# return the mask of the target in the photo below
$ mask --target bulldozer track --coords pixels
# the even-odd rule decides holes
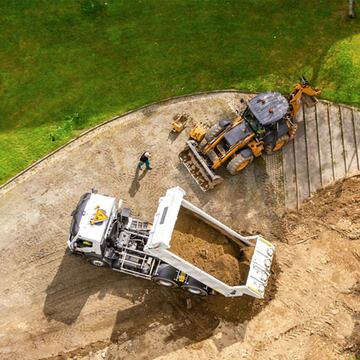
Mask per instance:
[[[285,205],[291,209],[299,208],[302,202],[313,193],[335,181],[360,171],[360,110],[344,105],[338,105],[323,101],[319,101],[314,107],[303,106],[297,115],[298,129],[296,136],[293,142],[283,148],[283,162]]]

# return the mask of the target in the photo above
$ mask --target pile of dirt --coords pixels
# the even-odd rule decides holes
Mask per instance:
[[[298,230],[299,239],[311,236],[319,235],[323,228],[336,232],[352,240],[360,239],[360,177],[356,177],[348,178],[340,181],[317,192],[315,196],[305,201],[301,209],[297,212],[290,213],[285,217],[285,221],[288,235],[290,234],[294,237],[296,227]],[[314,227],[318,229],[317,234],[310,233],[310,228],[314,229]],[[308,225],[313,223],[313,227]]]
[[[356,175],[339,181],[317,192],[303,203],[299,211],[288,213],[284,218],[287,242],[293,250],[300,252],[302,247],[304,255],[316,254],[315,250],[320,255],[312,255],[312,261],[307,264],[307,272],[321,272],[324,278],[330,285],[325,293],[328,299],[335,299],[338,301],[334,305],[329,302],[330,306],[336,306],[336,310],[333,310],[333,314],[342,313],[341,326],[334,326],[336,316],[329,317],[323,326],[323,330],[318,332],[319,337],[327,338],[332,347],[337,349],[338,353],[349,354],[350,358],[357,359],[360,353],[360,315],[359,306],[360,284],[359,280],[351,288],[346,288],[347,284],[351,284],[351,279],[358,277],[360,260],[360,249],[358,240],[360,239],[360,176]],[[318,299],[319,304],[313,304],[313,308],[320,312],[325,308],[324,300]],[[330,324],[336,331],[326,331],[325,327]],[[343,279],[337,277],[336,274],[346,274]],[[350,314],[351,320],[345,320]],[[313,282],[318,286],[318,282]],[[310,293],[309,289],[305,290]]]
[[[232,286],[241,284],[245,282],[249,271],[249,266],[254,249],[251,247],[240,248],[237,244],[215,229],[185,210],[181,209],[173,234],[171,244],[171,251],[184,259],[200,268],[220,280]]]

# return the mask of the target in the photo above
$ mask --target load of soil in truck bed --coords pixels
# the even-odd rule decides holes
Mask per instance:
[[[242,248],[236,243],[186,210],[181,208],[173,233],[170,245],[170,251],[222,281],[227,284],[233,286],[246,283],[250,263],[254,249],[253,247],[246,247]]]

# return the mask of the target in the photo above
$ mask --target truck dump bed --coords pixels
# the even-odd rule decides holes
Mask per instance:
[[[184,199],[185,192],[178,186],[167,191],[166,195],[159,200],[159,206],[155,215],[151,232],[147,243],[145,247],[145,252],[160,259],[185,273],[225,296],[239,296],[246,294],[258,298],[263,298],[269,275],[274,251],[274,246],[259,235],[244,237]],[[230,285],[224,282],[192,263],[179,256],[175,252],[171,251],[173,235],[179,218],[179,213],[184,210],[192,215],[201,221],[212,227],[220,237],[222,233],[228,239],[235,242],[240,248],[249,247],[253,247],[254,252],[250,262],[247,278],[242,281],[243,285]]]

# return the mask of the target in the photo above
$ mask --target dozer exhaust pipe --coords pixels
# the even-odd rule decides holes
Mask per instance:
[[[185,166],[191,175],[198,184],[203,191],[207,191],[213,188],[217,185],[223,181],[223,178],[215,174],[212,170],[208,165],[206,161],[198,151],[198,145],[196,141],[192,140],[187,140],[187,146],[179,155],[179,159]]]

